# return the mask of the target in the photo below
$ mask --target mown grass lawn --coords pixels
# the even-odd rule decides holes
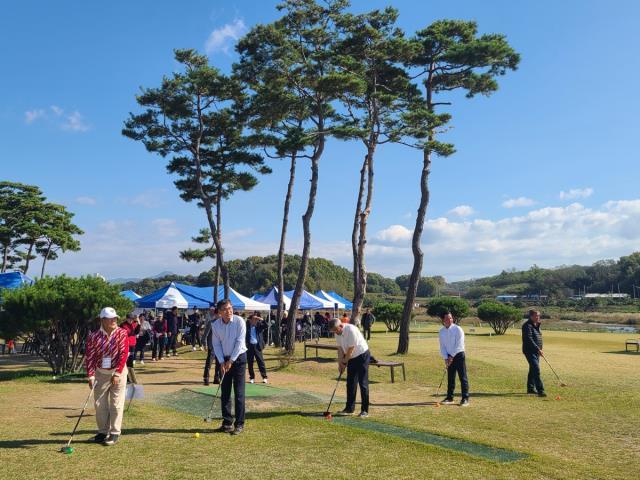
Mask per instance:
[[[513,463],[499,463],[393,436],[351,428],[303,414],[323,411],[324,405],[254,410],[248,414],[245,434],[235,437],[211,432],[199,417],[162,407],[152,401],[153,388],[178,389],[196,385],[200,378],[201,352],[187,352],[169,363],[148,365],[139,376],[147,386],[150,400],[135,404],[126,415],[122,440],[116,447],[108,448],[82,442],[94,433],[93,415],[81,424],[72,456],[58,453],[70,433],[88,388],[78,381],[51,381],[43,365],[10,364],[0,359],[0,461],[5,478],[129,478],[148,479],[253,478],[295,479],[306,478],[559,478],[623,478],[640,470],[640,355],[623,353],[625,337],[617,334],[544,332],[545,353],[569,387],[560,389],[550,370],[543,365],[543,377],[550,395],[546,400],[524,395],[526,363],[520,352],[520,338],[516,329],[503,336],[467,335],[467,355],[473,405],[465,409],[454,406],[434,408],[435,391],[443,369],[437,351],[436,325],[415,332],[409,356],[393,357],[398,336],[375,331],[370,347],[377,358],[405,360],[408,380],[390,384],[388,369],[371,368],[371,420],[516,451],[529,456]],[[272,350],[268,356],[271,383],[281,387],[330,395],[335,384],[336,364],[330,361],[302,360],[302,351],[284,368]],[[337,393],[344,399],[344,385]],[[329,360],[331,352],[321,353]],[[335,412],[344,406],[338,402]]]

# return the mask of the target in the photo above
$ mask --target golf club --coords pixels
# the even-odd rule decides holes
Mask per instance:
[[[444,380],[445,376],[447,372],[447,367],[445,367],[442,375],[441,380],[437,389],[436,392],[435,396],[437,397],[439,396],[439,392]],[[435,406],[438,407],[440,406],[440,402],[436,400]]]
[[[65,446],[64,446],[59,450],[63,453],[69,454],[73,453],[74,449],[70,445],[73,439],[75,433],[83,416],[87,406],[90,398],[96,386],[97,382],[94,380],[93,384],[87,397],[84,403],[84,405],[76,423],[73,429],[70,437],[68,441]]]
[[[337,380],[336,385],[333,392],[326,410],[323,414],[323,415],[327,420],[331,420],[332,419],[332,415],[330,412],[330,408],[335,395],[344,370],[342,372],[341,371]]]
[[[221,377],[216,391],[213,398],[212,402],[211,407],[207,416],[203,420],[208,423],[209,423],[213,421],[213,413],[215,405],[215,401],[219,393],[222,384],[226,373],[221,376]]]
[[[567,384],[562,381],[558,375],[549,362],[544,355],[541,355],[556,377],[561,387],[567,387]]]

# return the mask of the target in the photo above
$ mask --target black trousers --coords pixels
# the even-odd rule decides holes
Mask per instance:
[[[371,325],[363,325],[363,333],[366,340],[370,340],[371,334]]]
[[[463,399],[469,397],[469,385],[467,377],[465,358],[465,352],[461,352],[456,354],[451,364],[448,368],[448,379],[447,398],[453,398],[455,387],[455,375],[457,373],[460,380]]]
[[[154,336],[152,344],[152,358],[157,359],[155,358],[162,359],[164,350],[165,340],[166,340],[164,336],[158,337]]]
[[[213,349],[209,348],[207,351],[207,355],[203,375],[204,382],[208,382],[210,378],[210,373],[211,365],[215,359],[214,378],[214,383],[219,382],[220,378],[220,365],[216,357],[215,357]]]
[[[223,377],[221,387],[221,406],[223,421],[223,425],[228,425],[243,426],[245,421],[245,380],[247,361],[246,353],[242,353],[233,363],[230,370]],[[231,394],[232,384],[234,392],[234,401],[235,423],[231,411]]]
[[[192,347],[195,347],[196,343],[197,343],[199,347],[202,347],[202,344],[199,332],[199,328],[195,328],[191,327],[190,330],[191,343]]]
[[[355,410],[357,387],[360,386],[361,404],[361,411],[368,412],[369,402],[368,370],[369,366],[370,352],[368,350],[362,354],[349,360],[347,366],[347,397],[346,410],[351,411]]]
[[[536,391],[540,393],[544,392],[544,386],[540,376],[539,353],[525,353],[525,356],[529,365],[529,368],[527,380],[527,391],[530,392]]]
[[[254,358],[257,363],[258,368],[263,379],[267,378],[267,374],[264,360],[262,351],[258,350],[257,346],[253,344],[249,344],[247,352],[246,351],[249,374],[250,379],[255,379],[254,364]]]
[[[167,333],[166,350],[166,354],[168,357],[170,349],[175,355],[177,352],[176,346],[177,338],[177,334],[175,333]]]

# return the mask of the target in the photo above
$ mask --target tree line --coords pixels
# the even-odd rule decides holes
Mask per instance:
[[[354,304],[351,321],[358,321],[370,277],[366,268],[367,226],[373,207],[376,153],[388,143],[403,144],[420,155],[419,184],[420,196],[412,242],[413,268],[408,279],[397,353],[408,353],[410,317],[421,278],[423,255],[420,245],[430,194],[428,181],[433,158],[453,155],[455,147],[439,139],[450,127],[451,114],[446,110],[461,93],[468,98],[491,94],[498,89],[497,77],[517,68],[520,58],[502,34],[480,34],[474,21],[439,20],[408,36],[397,26],[398,10],[391,7],[359,14],[350,13],[348,0],[285,0],[277,7],[282,16],[272,23],[255,25],[235,46],[239,57],[228,76],[209,64],[208,59],[194,50],[175,50],[175,58],[181,69],[162,79],[159,87],[143,88],[136,99],[141,111],[128,115],[122,134],[145,145],[148,151],[168,158],[167,171],[177,176],[175,184],[185,202],[194,202],[205,211],[208,228],[201,239],[212,242],[206,255],[215,257],[215,280],[221,277],[226,297],[230,282],[229,266],[224,260],[222,202],[235,192],[251,190],[258,182],[258,175],[271,173],[267,160],[285,160],[290,164],[288,184],[284,197],[276,282],[280,291],[278,318],[283,310],[282,291],[286,288],[284,248],[297,171],[300,161],[309,168],[310,187],[302,220],[303,242],[289,314],[289,331],[294,332],[295,312],[310,269],[311,229],[322,162],[328,141],[355,141],[361,145],[362,156],[352,164],[360,172],[351,239],[353,256],[352,285]],[[292,333],[285,347],[290,354],[295,350]]]
[[[39,187],[15,182],[4,181],[0,183],[0,246],[1,262],[0,273],[12,269],[22,271],[25,275],[29,270],[32,260],[42,256],[40,278],[44,277],[46,262],[57,259],[61,253],[68,251],[80,251],[80,242],[74,237],[85,233],[72,222],[74,214],[68,211],[64,205],[48,202]]]
[[[574,296],[583,296],[588,293],[626,293],[635,298],[640,298],[640,252],[635,252],[629,255],[620,257],[618,261],[610,259],[598,261],[590,266],[582,266],[578,265],[564,266],[548,269],[541,268],[535,265],[524,271],[503,271],[498,275],[461,282],[455,282],[448,285],[448,290],[461,293],[466,297],[472,299],[503,294],[526,295],[544,295],[554,299],[562,299]]]

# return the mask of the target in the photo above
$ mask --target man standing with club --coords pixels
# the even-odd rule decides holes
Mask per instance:
[[[233,308],[231,302],[227,299],[218,302],[217,309],[220,316],[212,325],[212,341],[214,353],[221,365],[220,368],[222,377],[221,384],[221,406],[223,422],[219,430],[234,435],[242,434],[245,421],[245,380],[247,360],[245,340],[246,336],[246,321],[239,316],[233,314]],[[233,385],[235,400],[235,424],[231,410],[231,391]]]
[[[100,311],[100,329],[89,335],[86,346],[85,365],[89,379],[89,387],[94,389],[95,408],[98,433],[93,440],[108,446],[113,445],[118,441],[121,431],[125,399],[127,372],[126,366],[129,350],[127,331],[117,326],[118,316],[115,310],[109,306]]]
[[[367,308],[364,315],[362,316],[362,320],[363,332],[364,336],[367,341],[370,340],[371,334],[371,327],[375,321],[375,317],[372,312],[370,308]]]
[[[353,414],[355,410],[357,388],[359,384],[361,399],[361,408],[360,417],[368,417],[369,400],[368,371],[370,357],[369,346],[357,326],[347,323],[342,323],[340,319],[333,318],[329,324],[330,331],[335,334],[338,350],[339,373],[342,374],[346,367],[347,373],[347,402],[342,414],[347,415]]]
[[[460,406],[464,407],[469,406],[469,385],[467,377],[465,354],[464,333],[461,327],[455,324],[452,314],[447,310],[439,315],[444,326],[440,329],[439,336],[440,350],[446,366],[448,375],[448,381],[447,396],[441,404],[450,404],[454,403],[453,396],[455,388],[455,377],[457,372],[461,384],[462,396]]]
[[[540,397],[546,397],[543,383],[540,376],[540,368],[539,357],[543,355],[543,345],[542,334],[540,330],[540,313],[536,310],[529,310],[528,315],[528,320],[522,325],[522,350],[529,365],[527,384],[527,394],[536,394]]]
[[[250,316],[247,323],[246,338],[247,356],[249,375],[251,384],[255,383],[254,360],[257,364],[263,381],[263,383],[268,383],[268,379],[262,351],[265,345],[264,332],[267,328],[266,322],[256,312]]]

